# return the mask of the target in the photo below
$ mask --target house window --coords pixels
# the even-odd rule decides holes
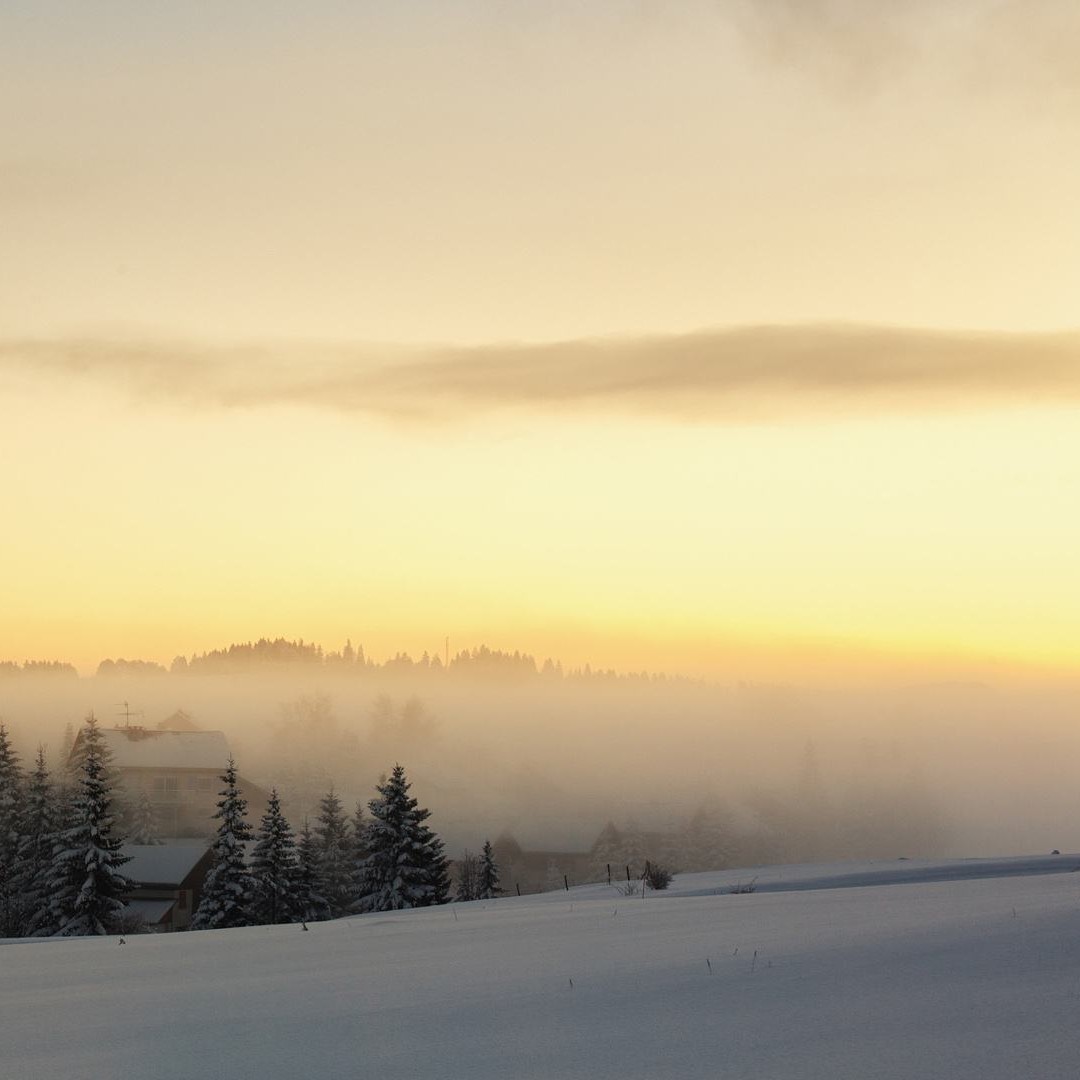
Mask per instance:
[[[153,778],[153,790],[154,794],[162,795],[176,793],[179,789],[179,781],[177,776],[157,776]]]
[[[208,792],[213,790],[214,778],[210,777],[197,777],[197,788],[199,791]]]

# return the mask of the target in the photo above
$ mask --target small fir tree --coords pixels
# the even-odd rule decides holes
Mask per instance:
[[[479,898],[480,858],[466,850],[457,864],[457,888],[455,894],[455,900],[462,902],[468,902]]]
[[[332,788],[321,800],[314,833],[322,893],[328,905],[331,917],[339,917],[348,911],[355,897],[349,824],[345,817],[341,801]]]
[[[366,828],[368,853],[363,863],[362,891],[357,907],[363,911],[382,911],[433,905],[445,902],[449,891],[449,880],[442,842],[425,823],[431,812],[419,806],[417,800],[409,795],[410,786],[402,765],[396,765],[389,779],[378,787],[379,796],[368,803],[372,821]]]
[[[91,713],[83,727],[76,793],[72,804],[70,822],[59,832],[49,876],[50,916],[58,936],[106,935],[120,917],[133,884],[119,869],[130,859],[121,853],[123,838],[114,834],[108,750],[95,716]]]
[[[478,899],[491,899],[503,893],[500,885],[499,872],[491,842],[487,839],[483,846],[479,870]]]
[[[246,801],[240,793],[235,762],[231,757],[221,778],[225,785],[214,817],[219,823],[212,846],[213,862],[205,883],[201,899],[192,921],[192,929],[213,929],[251,925],[254,882],[247,867],[244,844],[252,839],[251,829],[246,819]]]
[[[276,787],[270,793],[266,811],[263,816],[252,855],[251,870],[255,885],[252,908],[255,921],[264,924],[290,923],[296,914],[295,888],[298,868],[294,833],[282,813]]]

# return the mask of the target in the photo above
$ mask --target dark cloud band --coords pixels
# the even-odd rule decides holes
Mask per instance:
[[[512,408],[646,413],[718,423],[839,412],[869,412],[916,408],[974,409],[1004,404],[1080,400],[1080,332],[1049,334],[968,333],[853,325],[746,326],[670,336],[578,340],[540,345],[511,344],[418,350],[331,346],[204,347],[191,344],[92,340],[0,342],[0,373],[93,380],[117,385],[140,397],[214,407],[291,405],[429,421],[454,420],[490,410]]]

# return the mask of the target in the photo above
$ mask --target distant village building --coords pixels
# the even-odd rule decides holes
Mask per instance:
[[[156,831],[161,838],[207,838],[214,829],[213,817],[222,785],[221,776],[231,753],[223,732],[196,730],[157,730],[131,725],[101,729],[122,796],[131,806],[145,792],[153,809]],[[265,810],[267,795],[261,788],[241,779],[241,791],[248,800],[249,821],[256,822]],[[80,755],[83,734],[80,730],[71,751],[69,761],[76,761]]]
[[[136,885],[128,897],[127,914],[142,923],[147,929],[157,932],[188,929],[212,861],[212,850],[199,842],[162,845],[124,845],[123,853],[131,858],[122,870]]]

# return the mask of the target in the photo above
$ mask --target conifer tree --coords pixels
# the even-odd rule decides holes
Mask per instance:
[[[20,822],[20,839],[17,853],[15,882],[19,898],[19,934],[27,936],[50,931],[48,907],[49,893],[48,885],[54,844],[60,821],[59,805],[47,769],[44,748],[39,746],[33,771],[27,780]]]
[[[318,841],[305,818],[305,820],[297,841],[297,870],[295,894],[296,910],[296,917],[303,921],[320,921],[330,918],[329,905],[325,897],[319,866],[319,852]]]
[[[723,817],[717,808],[700,807],[690,818],[683,829],[679,854],[679,862],[686,870],[703,871],[721,869],[732,864],[732,839]]]
[[[251,925],[254,883],[246,864],[245,845],[253,837],[246,816],[246,802],[239,790],[235,761],[231,757],[221,778],[225,785],[214,817],[220,821],[212,846],[213,863],[207,876],[200,902],[192,920],[192,929],[213,929]]]
[[[65,725],[61,751],[61,759],[59,765],[61,771],[68,767],[68,761],[75,742],[75,731],[72,724],[69,720]]]
[[[370,852],[368,838],[369,825],[363,801],[358,801],[351,820],[350,852],[350,902],[348,910],[357,910],[358,898],[363,895],[365,886],[365,863]],[[386,778],[384,773],[380,778],[379,783],[385,783]]]
[[[563,871],[556,862],[554,858],[549,858],[546,869],[543,891],[548,892],[565,888],[564,887]]]
[[[478,899],[493,899],[504,891],[500,888],[499,872],[490,840],[485,840],[480,861],[478,887]]]
[[[355,897],[350,840],[349,824],[345,817],[341,801],[332,788],[322,799],[314,832],[322,894],[328,905],[331,917],[339,917],[348,911]]]
[[[369,808],[372,819],[366,829],[368,853],[363,863],[362,891],[357,906],[361,911],[385,911],[444,903],[450,889],[442,842],[425,823],[431,812],[419,806],[417,800],[409,795],[410,786],[401,765],[396,765],[388,781],[378,786],[379,797],[370,801]]]
[[[282,812],[276,787],[271,792],[257,835],[251,862],[251,870],[255,885],[252,908],[255,921],[262,924],[290,923],[296,914],[295,890],[298,867],[294,833]]]
[[[49,874],[50,916],[57,936],[105,935],[121,915],[133,883],[119,869],[130,859],[121,853],[123,838],[114,832],[111,810],[112,801],[108,750],[96,719],[91,712],[82,730],[82,742],[76,788],[69,821],[58,833]]]
[[[159,838],[157,817],[147,791],[143,789],[139,793],[134,803],[133,816],[129,842],[133,844],[144,845],[160,845],[164,842]]]
[[[0,721],[0,937],[14,936],[18,933],[20,918],[19,892],[17,886],[17,862],[22,804],[22,776],[17,754],[12,746],[5,725]]]
[[[636,821],[631,820],[626,826],[622,833],[622,841],[619,852],[620,864],[624,869],[628,865],[633,878],[640,878],[644,872],[649,853],[646,849],[646,840],[642,829]]]
[[[608,821],[590,850],[590,867],[593,880],[606,881],[610,869],[615,881],[619,879],[621,869],[622,835],[613,822]]]
[[[479,898],[480,861],[478,857],[466,850],[457,864],[457,888],[455,892],[455,900],[459,902],[468,902]]]

